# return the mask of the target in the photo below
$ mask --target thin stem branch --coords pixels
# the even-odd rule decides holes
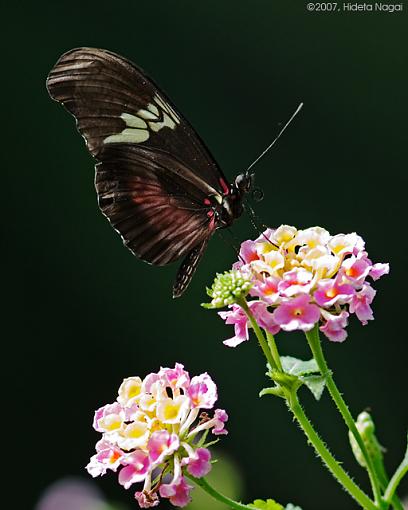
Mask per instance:
[[[384,498],[387,503],[392,503],[392,498],[401,480],[408,471],[408,450],[403,460],[393,475],[386,489],[384,494]]]
[[[305,333],[311,350],[320,370],[321,374],[326,377],[326,385],[332,398],[343,418],[348,428],[355,438],[364,458],[372,489],[376,504],[378,508],[382,508],[382,499],[379,482],[373,464],[372,459],[369,454],[362,438],[355,424],[355,422],[346,404],[333,379],[323,353],[319,336],[318,326],[317,325],[310,331]]]
[[[334,476],[358,503],[366,510],[378,510],[378,508],[371,500],[354,482],[348,475],[328,450],[314,429],[304,412],[297,398],[296,394],[292,394],[291,397],[287,400],[288,404],[296,419],[311,443],[328,468]]]
[[[230,508],[240,510],[251,510],[251,506],[237,502],[226,496],[217,491],[214,487],[211,486],[205,478],[198,479],[186,473],[183,475],[185,476],[199,486],[206,492],[216,500],[229,506]]]
[[[267,360],[271,367],[276,369],[277,365],[267,342],[261,330],[249,308],[245,298],[243,298],[236,302],[241,306],[248,318],[257,338],[261,348]]]
[[[265,330],[268,343],[270,351],[275,362],[277,368],[281,373],[283,370],[279,354],[275,340],[273,335],[267,331]]]
[[[389,479],[384,466],[382,459],[373,458],[374,469],[375,469],[380,485],[381,491],[385,491],[389,483]],[[394,510],[404,510],[403,506],[397,494],[395,492],[392,497],[391,503]]]

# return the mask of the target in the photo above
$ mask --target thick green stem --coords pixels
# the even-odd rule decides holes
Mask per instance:
[[[299,402],[295,393],[287,399],[288,405],[295,417],[301,427],[318,454],[322,459],[328,468],[334,476],[358,503],[366,510],[378,510],[378,508],[362,490],[356,485],[328,450],[314,429],[312,425],[306,416]]]
[[[186,473],[185,472],[185,476],[199,486],[211,496],[218,501],[229,506],[230,508],[240,510],[251,510],[250,506],[237,502],[226,496],[225,496],[212,487],[205,478],[198,479],[193,477]]]
[[[269,347],[268,343],[265,338],[261,330],[249,308],[245,298],[243,298],[236,302],[241,306],[248,318],[257,338],[261,348],[271,368],[277,368],[277,364]]]
[[[318,324],[310,331],[305,333],[311,350],[320,370],[321,374],[326,377],[326,384],[331,396],[342,416],[347,426],[355,438],[364,458],[367,468],[376,504],[378,508],[383,508],[379,482],[373,464],[372,459],[368,453],[364,442],[356,426],[353,418],[333,379],[323,353],[319,336]]]

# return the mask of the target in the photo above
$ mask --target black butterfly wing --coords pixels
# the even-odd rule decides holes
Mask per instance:
[[[209,238],[217,227],[216,219],[208,203],[208,196],[215,196],[219,203],[222,195],[228,191],[227,180],[192,127],[177,112],[169,100],[145,74],[132,63],[113,53],[101,49],[79,48],[63,55],[52,70],[47,80],[47,88],[52,98],[62,103],[76,119],[78,129],[85,139],[88,149],[98,161],[95,181],[100,208],[123,239],[125,244],[135,255],[152,264],[165,265],[185,255],[186,257],[178,273],[174,289],[174,296],[181,295],[189,283]]]
[[[121,235],[125,244],[135,255],[148,262],[157,265],[166,265],[186,255],[196,246],[209,239],[216,227],[214,217],[203,202],[205,194],[186,179],[182,173],[176,173],[182,164],[166,153],[137,148],[134,144],[113,144],[104,149],[102,160],[97,164],[95,183],[100,207],[112,225]]]

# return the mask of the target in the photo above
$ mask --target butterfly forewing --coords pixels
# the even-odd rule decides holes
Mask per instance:
[[[62,103],[76,119],[78,129],[84,137],[91,153],[99,160],[105,146],[111,143],[134,143],[138,146],[164,151],[173,154],[195,173],[214,192],[223,193],[219,179],[225,177],[197,134],[190,125],[176,110],[172,103],[144,72],[129,61],[120,56],[105,50],[90,48],[78,48],[65,53],[59,60],[50,73],[47,82],[47,87],[52,98]]]
[[[217,227],[217,219],[209,204],[209,197],[216,197],[219,203],[228,188],[227,181],[199,137],[187,121],[182,117],[164,94],[144,72],[129,61],[109,51],[91,48],[79,48],[63,54],[47,78],[47,88],[52,98],[62,103],[76,119],[78,129],[85,139],[88,149],[97,160],[95,181],[99,206],[112,225],[121,235],[126,245],[135,255],[152,264],[165,265],[185,255],[185,260],[179,270],[174,288],[174,296],[181,295],[188,285],[210,237]]]

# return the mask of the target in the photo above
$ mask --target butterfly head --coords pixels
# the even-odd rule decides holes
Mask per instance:
[[[242,195],[249,192],[251,190],[253,183],[253,174],[250,174],[246,172],[241,174],[240,174],[235,178],[235,182],[233,187],[237,191]]]
[[[253,178],[252,174],[244,173],[238,175],[228,191],[223,195],[222,200],[221,207],[218,211],[219,228],[224,228],[230,226],[236,218],[240,217],[243,211],[243,203],[244,195],[252,190]]]

